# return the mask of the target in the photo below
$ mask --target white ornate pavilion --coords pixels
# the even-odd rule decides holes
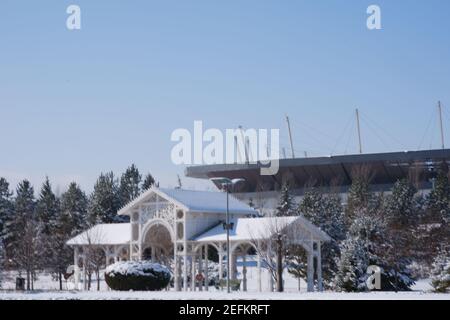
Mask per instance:
[[[114,224],[99,224],[66,242],[74,248],[75,284],[79,289],[80,274],[86,277],[85,267],[88,248],[96,247],[103,251],[106,265],[122,260],[134,260],[149,259],[166,265],[172,269],[175,290],[208,290],[208,286],[203,285],[209,281],[208,268],[208,250],[215,249],[218,254],[220,280],[227,269],[225,260],[227,243],[226,232],[223,227],[227,210],[226,194],[222,192],[196,191],[180,189],[151,188],[121,209],[118,214],[130,216],[130,223]],[[233,227],[230,231],[230,279],[237,279],[237,257],[242,257],[243,264],[241,284],[242,290],[247,291],[246,266],[246,257],[250,249],[257,253],[257,287],[261,292],[261,270],[268,267],[274,249],[272,240],[275,234],[285,234],[283,241],[301,245],[307,253],[307,291],[322,290],[321,243],[330,240],[329,236],[301,216],[289,217],[258,217],[257,211],[230,195],[229,200],[229,214]],[[196,279],[199,273],[205,281],[191,281],[188,279]]]

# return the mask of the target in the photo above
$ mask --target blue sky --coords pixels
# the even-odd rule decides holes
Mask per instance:
[[[259,1],[255,0],[199,1],[118,1],[2,0],[0,7],[0,120],[2,135],[0,142],[0,176],[6,176],[13,184],[27,176],[37,187],[48,174],[59,190],[64,190],[68,182],[75,179],[89,192],[100,171],[122,172],[130,163],[136,163],[143,173],[149,171],[165,186],[175,186],[177,174],[183,175],[183,167],[172,165],[170,133],[177,128],[193,128],[193,120],[203,120],[205,127],[234,128],[241,125],[247,128],[281,128],[281,145],[288,146],[284,115],[289,114],[292,123],[296,153],[301,154],[305,149],[311,156],[357,152],[356,130],[352,121],[355,107],[361,109],[364,152],[410,150],[439,147],[436,114],[437,99],[443,102],[446,138],[450,144],[450,19],[450,2],[445,0],[419,1],[336,1]],[[370,31],[366,28],[366,8],[371,4],[380,5],[382,13],[382,30]],[[75,3],[81,7],[82,29],[77,31],[66,30],[66,7]],[[182,179],[186,187],[204,188],[204,184],[188,179]]]

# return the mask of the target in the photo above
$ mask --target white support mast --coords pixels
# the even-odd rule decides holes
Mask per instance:
[[[360,155],[361,154],[363,153],[362,150],[361,133],[360,129],[359,112],[358,108],[355,110],[356,112],[357,130],[358,132],[359,150]]]
[[[242,141],[244,145],[244,149],[245,163],[248,164],[249,164],[249,141],[245,135],[244,134],[243,128],[240,124],[238,127],[238,128],[240,132]]]
[[[290,141],[290,145],[291,149],[292,158],[295,158],[295,155],[293,145],[293,141],[292,136],[290,123],[289,118],[286,114],[286,118],[288,129],[289,137]]]
[[[445,149],[444,134],[443,127],[442,114],[442,110],[441,103],[442,102],[438,101],[438,107],[439,117],[440,127],[441,141],[441,145],[442,149]]]

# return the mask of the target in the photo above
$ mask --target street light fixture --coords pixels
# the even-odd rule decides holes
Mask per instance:
[[[227,292],[230,293],[230,272],[231,268],[230,253],[230,247],[229,234],[231,229],[233,229],[234,223],[230,223],[229,218],[229,193],[232,192],[234,187],[238,184],[246,181],[243,178],[231,179],[224,177],[218,177],[209,179],[217,186],[222,190],[226,191],[226,222],[222,225],[226,231],[226,236],[227,246],[226,244],[227,251],[226,255],[227,267],[227,277],[226,282],[227,288]]]

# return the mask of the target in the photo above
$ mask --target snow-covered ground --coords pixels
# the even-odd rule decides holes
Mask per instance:
[[[80,291],[66,290],[67,286],[64,281],[64,291],[58,291],[59,283],[48,274],[40,274],[35,283],[35,291],[30,293],[14,292],[16,272],[8,272],[3,275],[2,291],[0,289],[0,299],[49,300],[66,300],[70,299],[89,300],[109,300],[113,299],[134,300],[150,300],[154,299],[161,300],[226,300],[230,299],[259,300],[361,300],[382,300],[386,299],[393,300],[450,300],[450,294],[440,294],[432,293],[428,279],[418,281],[411,292],[401,292],[397,293],[391,292],[347,293],[326,292],[320,293],[306,293],[306,285],[302,280],[300,292],[298,289],[298,282],[288,274],[285,275],[285,286],[286,292],[282,293],[271,292],[267,291],[269,283],[267,273],[263,273],[263,292],[258,292],[256,284],[256,268],[250,267],[247,274],[249,292],[233,292],[229,295],[224,291],[219,291],[212,287],[207,291],[197,292],[176,292],[172,290],[157,292],[121,292],[108,290],[105,282],[101,280],[101,291],[95,291],[96,281],[92,283],[94,291]]]
[[[367,293],[337,293],[333,292],[313,293],[298,293],[290,292],[284,293],[260,292],[239,292],[230,294],[212,289],[210,292],[177,292],[173,291],[151,292],[128,292],[106,291],[76,292],[72,291],[58,292],[8,293],[0,293],[0,299],[27,300],[122,300],[225,300],[232,299],[255,300],[386,300],[450,300],[450,294],[438,294],[418,292],[396,293],[387,292]]]

